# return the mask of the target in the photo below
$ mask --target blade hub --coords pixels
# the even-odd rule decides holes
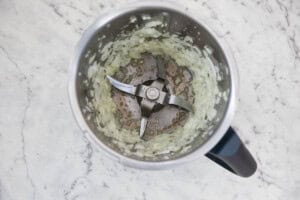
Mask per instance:
[[[148,87],[150,88],[147,88],[146,92],[146,96],[148,100],[153,100],[151,101],[156,100],[159,98],[160,94],[160,92],[157,88],[153,87]]]
[[[118,109],[122,113],[120,121],[121,125],[128,124],[128,129],[133,129],[136,125],[135,120],[141,117],[140,126],[140,137],[143,137],[146,129],[148,129],[148,136],[160,134],[159,131],[168,130],[177,126],[181,126],[187,118],[186,112],[177,109],[180,108],[189,111],[193,110],[191,102],[193,101],[193,94],[190,85],[192,76],[186,68],[179,68],[175,62],[171,60],[164,60],[159,56],[155,58],[151,55],[146,54],[142,62],[132,61],[131,65],[126,66],[126,71],[123,68],[114,75],[132,84],[130,84],[121,82],[107,75],[107,77],[113,87],[123,92],[118,96],[122,98],[124,93],[137,97],[134,101],[132,98],[126,98],[126,104],[128,107],[123,108],[124,103],[117,103]],[[115,102],[119,99],[115,93]],[[130,110],[128,115],[125,110]],[[134,109],[138,106],[140,109]],[[185,98],[179,97],[184,96]]]

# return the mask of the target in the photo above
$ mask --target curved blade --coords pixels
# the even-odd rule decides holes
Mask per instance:
[[[140,129],[139,136],[142,137],[143,137],[143,136],[145,132],[145,130],[147,126],[148,118],[144,117],[142,117],[141,120]]]
[[[134,95],[136,94],[137,87],[132,85],[123,83],[116,80],[110,76],[106,75],[108,76],[106,76],[112,85],[119,90],[129,94]]]
[[[186,110],[187,110],[191,112],[193,111],[192,105],[188,102],[182,98],[174,95],[170,95],[169,97],[168,104],[175,105],[185,109]]]
[[[143,137],[145,130],[146,130],[148,118],[149,118],[153,109],[156,104],[155,102],[150,101],[146,99],[142,99],[141,104],[141,113],[142,115],[140,127],[140,131],[139,136],[142,137]]]
[[[166,75],[164,74],[166,74],[165,70],[165,66],[163,62],[162,58],[158,57],[156,60],[157,70],[158,70],[157,75],[157,77],[163,80],[165,80]]]

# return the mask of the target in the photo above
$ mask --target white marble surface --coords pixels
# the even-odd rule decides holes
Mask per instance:
[[[178,200],[183,199],[212,200],[216,199],[231,200],[235,199],[250,200],[297,200],[300,195],[300,21],[300,1],[296,0],[285,1],[279,0],[211,0],[185,1],[186,9],[196,13],[218,33],[221,37],[225,37],[233,51],[239,67],[240,79],[240,93],[239,106],[232,125],[240,132],[240,136],[258,161],[258,172],[250,178],[244,179],[230,174],[204,157],[196,161],[171,170],[161,171],[143,171],[125,167],[109,159],[90,144],[79,129],[72,115],[67,94],[68,67],[73,50],[83,31],[103,10],[115,8],[130,1],[96,0],[84,1],[76,0],[56,1],[48,0],[0,0],[0,183],[0,200],[41,200],[126,199],[167,199]]]

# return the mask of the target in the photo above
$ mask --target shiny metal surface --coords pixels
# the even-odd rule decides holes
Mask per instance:
[[[147,99],[152,100],[152,101],[158,99],[160,95],[160,93],[158,89],[154,87],[149,87],[146,91],[146,95]]]
[[[179,96],[171,95],[163,91],[162,90],[162,89],[164,85],[158,81],[157,80],[152,83],[151,86],[141,85],[135,86],[128,84],[123,83],[109,76],[107,76],[113,86],[121,91],[125,92],[126,93],[144,98],[145,98],[149,101],[153,101],[160,104],[165,105],[175,105],[179,107],[183,108],[188,111],[192,111],[193,109],[191,104]],[[155,91],[156,94],[155,94],[149,98],[149,91]]]
[[[183,108],[191,112],[193,111],[192,105],[191,104],[180,97],[174,95],[170,95],[168,99],[168,102],[167,103],[169,104],[178,106]]]
[[[163,81],[165,80],[166,76],[165,67],[163,62],[161,58],[158,58],[156,61],[157,69],[158,67],[157,77]]]
[[[148,118],[146,117],[142,117],[141,120],[141,122],[139,134],[140,137],[144,137],[142,136],[144,135],[147,124]]]
[[[153,81],[150,86],[143,85],[143,84],[135,86],[128,84],[123,83],[115,79],[110,76],[106,76],[109,80],[112,86],[123,92],[143,98],[140,105],[141,107],[141,119],[139,135],[141,138],[144,135],[147,125],[148,120],[154,108],[157,104],[166,105],[175,105],[179,107],[183,108],[188,111],[192,111],[192,105],[188,102],[181,98],[174,95],[167,94],[166,92],[162,91],[165,85],[165,67],[162,59],[158,58],[156,61],[157,73],[157,80]]]
[[[137,87],[132,85],[123,83],[114,79],[111,77],[107,75],[106,78],[107,76],[107,78],[113,86],[121,91],[122,91],[128,94],[135,95],[136,95]]]
[[[98,18],[94,24],[89,27],[82,37],[76,48],[72,62],[70,66],[69,91],[70,102],[73,110],[74,115],[81,129],[92,142],[101,150],[110,157],[126,165],[138,168],[151,169],[163,169],[178,165],[198,158],[202,156],[218,143],[229,127],[233,117],[236,103],[238,80],[236,65],[232,54],[225,41],[217,36],[199,17],[196,17],[199,13],[191,11],[186,12],[183,5],[173,2],[171,3],[152,1],[150,2],[138,2],[102,15]],[[206,45],[210,46],[213,52],[212,54],[217,62],[219,69],[224,80],[219,84],[219,88],[224,91],[229,89],[228,100],[215,106],[218,111],[217,116],[220,120],[215,120],[213,127],[211,136],[205,139],[204,144],[197,138],[193,141],[191,150],[184,155],[171,157],[167,160],[160,159],[149,161],[144,160],[134,157],[128,157],[124,155],[109,143],[109,139],[99,132],[95,126],[91,121],[87,120],[87,116],[83,111],[85,104],[86,92],[86,88],[83,83],[87,74],[88,58],[85,58],[86,51],[97,52],[98,49],[97,38],[102,35],[108,35],[103,42],[107,42],[120,32],[119,27],[124,26],[127,22],[129,17],[133,15],[139,15],[142,13],[147,13],[151,15],[165,11],[168,15],[168,30],[172,33],[177,32],[183,35],[188,35],[194,38],[195,44],[201,49]],[[129,93],[135,93],[130,88]],[[78,73],[84,74],[78,77]],[[110,24],[110,26],[105,25]]]
[[[163,63],[160,59],[157,63],[157,80],[153,81],[150,86],[143,85],[143,84],[135,86],[128,84],[126,84],[116,80],[110,76],[106,76],[112,85],[114,87],[123,92],[139,97],[143,98],[140,105],[141,107],[141,113],[142,115],[139,134],[142,138],[146,129],[148,119],[151,115],[152,111],[157,104],[166,105],[175,105],[188,111],[192,111],[192,105],[180,97],[166,93],[166,92],[162,91],[165,85],[165,68]]]

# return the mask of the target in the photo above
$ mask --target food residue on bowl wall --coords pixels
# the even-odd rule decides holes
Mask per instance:
[[[129,32],[122,32],[112,41],[103,44],[102,41],[105,37],[98,39],[99,44],[99,48],[98,52],[100,56],[96,56],[96,53],[92,54],[88,51],[89,64],[90,64],[87,75],[90,86],[89,92],[93,98],[87,101],[87,105],[85,111],[96,113],[92,118],[97,126],[98,130],[106,136],[111,138],[111,142],[117,146],[123,154],[130,156],[134,156],[146,159],[152,159],[158,156],[165,155],[166,160],[169,153],[177,153],[181,154],[189,150],[191,142],[200,134],[204,139],[209,133],[209,123],[216,115],[215,104],[222,98],[228,97],[218,90],[218,82],[220,78],[206,50],[200,49],[193,44],[193,38],[187,36],[183,37],[176,34],[171,34],[166,31],[167,24],[163,21],[161,17],[153,18],[148,15],[143,15],[142,20],[146,22]],[[106,75],[115,75],[120,68],[128,66],[132,60],[140,60],[145,52],[155,56],[159,56],[173,60],[178,67],[186,67],[191,73],[193,78],[191,82],[194,94],[193,113],[188,113],[187,118],[182,126],[177,127],[170,132],[157,135],[146,140],[140,138],[138,132],[138,128],[125,128],[120,126],[120,122],[116,117],[118,110],[112,95],[112,89],[110,84],[106,78]],[[135,23],[137,19],[136,15],[127,20],[131,23]]]

